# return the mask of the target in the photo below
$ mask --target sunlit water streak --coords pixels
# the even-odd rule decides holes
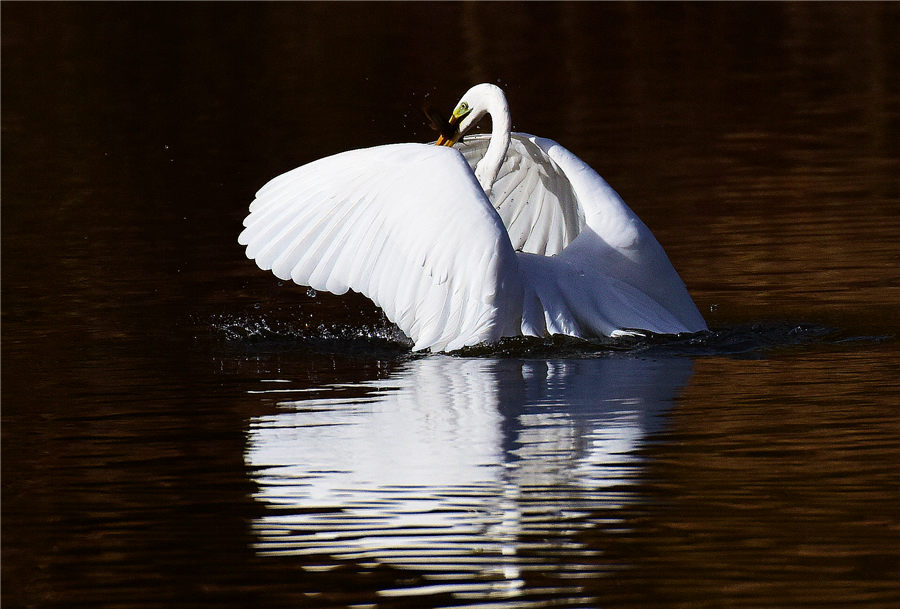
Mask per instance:
[[[245,460],[259,489],[255,497],[269,509],[253,523],[261,555],[302,554],[385,564],[424,572],[431,584],[382,592],[394,596],[450,592],[459,599],[510,598],[526,594],[528,573],[545,571],[557,555],[569,557],[570,566],[558,573],[557,594],[578,598],[581,578],[604,575],[603,561],[577,539],[577,532],[590,527],[616,528],[615,509],[640,499],[630,485],[640,475],[641,459],[636,449],[661,423],[660,414],[668,409],[691,373],[692,362],[685,358],[646,359],[606,358],[547,361],[469,359],[436,356],[410,360],[387,379],[365,382],[352,387],[327,386],[279,403],[283,411],[251,421]]]

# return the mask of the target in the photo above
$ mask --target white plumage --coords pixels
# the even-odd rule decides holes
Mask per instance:
[[[238,241],[263,270],[315,289],[343,295],[350,288],[367,296],[414,341],[414,349],[451,350],[508,336],[612,336],[635,329],[667,334],[705,330],[705,323],[663,250],[649,230],[599,175],[557,142],[511,131],[503,91],[492,85],[477,85],[464,95],[456,111],[461,136],[486,113],[492,114],[493,135],[472,137],[453,148],[422,144],[399,144],[349,151],[309,163],[273,179],[258,192]]]

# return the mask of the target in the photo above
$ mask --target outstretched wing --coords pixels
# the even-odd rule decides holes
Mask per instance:
[[[514,249],[523,252],[549,256],[558,254],[580,233],[584,225],[584,216],[574,192],[564,173],[546,153],[530,139],[534,137],[523,133],[512,133],[508,150],[491,190],[490,199],[506,226]],[[456,146],[473,168],[483,157],[490,142],[490,134],[469,135]]]
[[[588,285],[594,285],[596,311],[604,316],[614,327],[644,329],[660,333],[697,332],[706,329],[706,325],[686,287],[653,234],[607,182],[582,160],[554,141],[532,136],[531,141],[542,149],[554,162],[575,193],[585,219],[585,228],[559,256],[560,260],[584,275],[586,281],[570,282],[571,287],[578,286],[580,300]],[[573,299],[575,291],[569,290]]]
[[[258,192],[239,238],[249,258],[281,278],[339,295],[351,289],[367,296],[415,342],[415,349],[451,350],[516,333],[521,319],[521,287],[515,254],[502,223],[461,155],[453,149],[421,144],[396,144],[346,152],[312,162],[273,179]]]

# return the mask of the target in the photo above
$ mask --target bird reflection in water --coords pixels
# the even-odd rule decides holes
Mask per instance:
[[[597,552],[578,543],[577,531],[615,520],[615,511],[636,498],[632,483],[640,477],[642,441],[662,424],[662,417],[691,375],[692,361],[686,358],[641,359],[619,358],[536,361],[470,359],[437,356],[410,361],[388,379],[301,391],[295,400],[281,402],[282,412],[252,419],[245,459],[259,490],[255,498],[270,509],[254,522],[258,553],[265,555],[328,555],[336,561],[363,560],[422,571],[441,582],[452,573],[470,576],[464,594],[485,598],[517,596],[524,586],[523,571],[558,563],[572,564]],[[422,591],[395,590],[387,594],[418,594]]]

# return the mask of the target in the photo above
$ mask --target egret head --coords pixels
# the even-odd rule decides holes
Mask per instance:
[[[446,135],[442,133],[435,144],[451,147],[458,141],[464,132],[460,129],[460,121],[470,115],[472,111],[469,105],[466,101],[461,101],[454,110],[448,122],[450,129],[450,133]]]
[[[442,137],[437,140],[438,145],[452,146],[483,118],[485,114],[502,114],[508,118],[508,109],[505,96],[500,88],[490,83],[483,83],[472,87],[462,96],[449,120],[449,125],[453,127],[455,131],[452,137]]]

